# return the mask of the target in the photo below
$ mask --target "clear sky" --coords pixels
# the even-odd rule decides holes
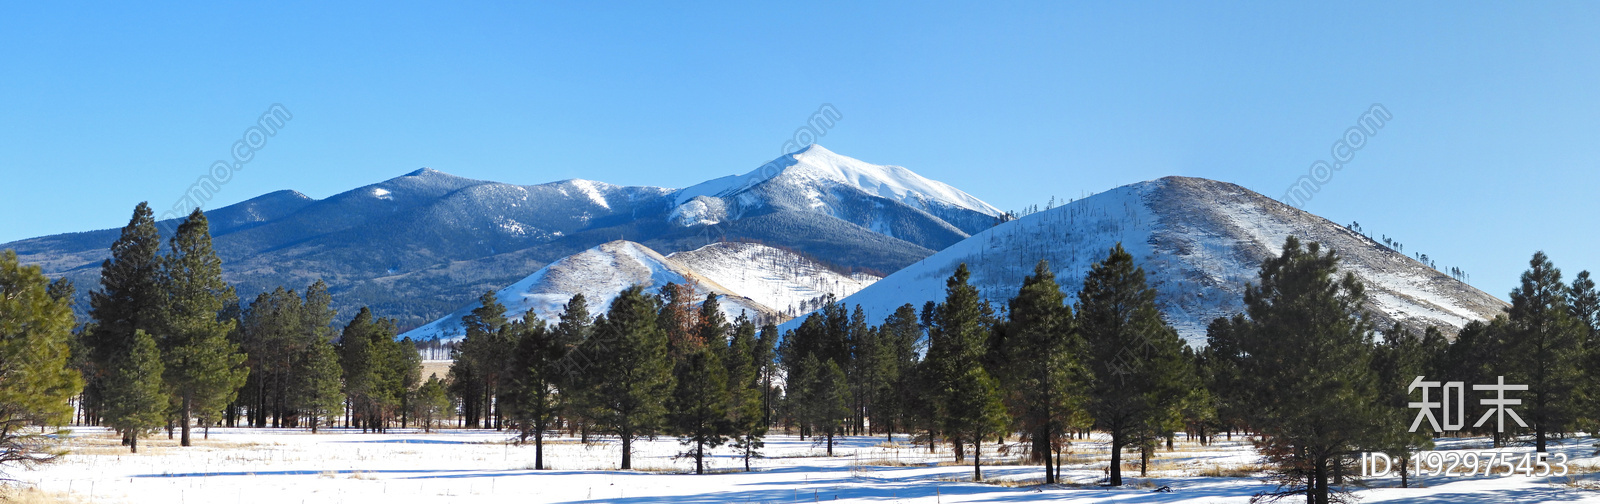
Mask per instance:
[[[1394,115],[1304,208],[1340,223],[1354,222],[1472,274],[1475,285],[1504,298],[1534,250],[1544,249],[1569,273],[1600,268],[1594,191],[1600,175],[1600,3],[1219,3],[1011,3],[859,5],[855,2],[543,4],[373,3],[343,7],[306,3],[96,5],[8,1],[0,18],[0,241],[123,225],[137,201],[168,207],[275,102],[294,117],[206,207],[215,208],[275,190],[292,189],[320,198],[427,166],[466,177],[527,184],[579,177],[621,184],[678,187],[755,168],[772,157],[820,104],[831,104],[845,117],[818,143],[864,161],[905,166],[1010,210],[1173,174],[1220,179],[1278,198],[1375,103]]]

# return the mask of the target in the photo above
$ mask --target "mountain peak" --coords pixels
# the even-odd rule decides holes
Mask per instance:
[[[781,179],[783,185],[793,186],[802,194],[818,193],[826,189],[822,185],[847,186],[872,195],[902,202],[921,208],[930,202],[961,208],[992,216],[1002,214],[997,208],[947,184],[924,177],[904,167],[892,165],[877,165],[835,153],[818,144],[811,144],[801,150],[782,156],[743,175],[733,175],[712,180],[678,191],[675,204],[681,205],[699,196],[726,197]]]

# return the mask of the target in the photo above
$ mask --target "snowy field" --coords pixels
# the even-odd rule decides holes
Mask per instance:
[[[1103,443],[1076,441],[1063,485],[1042,488],[1040,467],[1016,464],[1010,455],[995,455],[983,471],[989,482],[971,483],[971,465],[953,466],[947,446],[930,456],[925,445],[885,444],[883,437],[850,437],[841,442],[831,458],[810,441],[781,435],[769,437],[766,458],[755,461],[756,472],[738,472],[743,465],[730,449],[720,449],[710,464],[715,474],[693,475],[691,459],[673,459],[681,446],[667,438],[636,444],[635,471],[617,471],[620,446],[611,439],[585,445],[566,437],[546,445],[547,471],[532,471],[533,447],[509,445],[505,434],[491,431],[401,432],[373,435],[334,430],[313,435],[302,431],[265,429],[212,429],[209,439],[196,439],[194,447],[181,448],[161,435],[141,443],[141,453],[133,456],[103,429],[81,427],[65,444],[73,453],[60,463],[33,471],[14,471],[10,476],[46,492],[82,502],[191,503],[302,503],[381,502],[387,504],[451,502],[776,503],[834,501],[864,503],[1073,502],[1242,503],[1264,488],[1250,448],[1239,440],[1206,447],[1180,442],[1174,452],[1160,450],[1150,478],[1138,478],[1135,465],[1127,488],[1099,489],[1106,458]],[[1395,478],[1359,492],[1362,502],[1500,503],[1555,502],[1600,502],[1600,481],[1591,441],[1567,441],[1551,449],[1568,454],[1573,474],[1565,477],[1425,477],[1420,488],[1399,489]],[[1443,441],[1441,449],[1488,450],[1481,439]],[[1506,451],[1521,453],[1531,449],[1517,446]]]

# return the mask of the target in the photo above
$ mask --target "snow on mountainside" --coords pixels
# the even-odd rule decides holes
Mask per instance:
[[[668,283],[683,284],[692,281],[697,285],[697,298],[709,292],[719,293],[722,310],[731,321],[741,313],[746,313],[754,319],[773,316],[774,312],[763,304],[735,294],[717,283],[638,243],[618,240],[558,260],[496,293],[498,299],[506,308],[507,318],[520,319],[528,312],[549,322],[556,321],[573,294],[584,293],[591,315],[602,313],[623,290],[634,285],[644,285],[647,291],[654,292]],[[451,314],[402,334],[415,340],[452,339],[464,336],[461,319],[480,305],[474,302]]]
[[[1318,242],[1341,255],[1340,269],[1356,274],[1367,286],[1369,306],[1381,327],[1398,321],[1415,329],[1435,324],[1451,334],[1469,321],[1491,318],[1507,305],[1502,301],[1334,223],[1232,184],[1196,178],[1169,177],[1121,187],[991,228],[897,272],[843,300],[848,305],[861,304],[870,318],[878,321],[906,302],[920,308],[925,301],[942,301],[945,279],[964,261],[972,270],[972,281],[988,299],[1000,305],[1013,296],[1038,260],[1048,260],[1072,303],[1091,264],[1102,259],[1120,241],[1146,271],[1167,319],[1191,344],[1203,344],[1207,324],[1215,318],[1241,312],[1243,287],[1254,281],[1261,261],[1279,253],[1286,237],[1293,235],[1305,242]]]
[[[805,306],[829,295],[843,299],[880,279],[876,276],[862,273],[846,275],[833,271],[817,262],[787,251],[759,244],[731,242],[720,242],[694,250],[669,254],[668,258],[732,291],[790,316],[810,310]]]
[[[937,251],[997,223],[1001,212],[981,200],[941,182],[928,179],[902,167],[871,164],[834,153],[816,144],[768,163],[747,174],[720,178],[677,191],[672,197],[674,206],[668,214],[669,222],[682,227],[713,225],[763,215],[786,215],[791,219],[817,219],[816,214],[823,214],[875,232]]]
[[[735,195],[759,184],[776,179],[795,185],[813,185],[817,182],[826,181],[858,189],[874,195],[919,207],[931,204],[940,204],[958,207],[991,216],[999,216],[1002,212],[981,200],[942,182],[928,179],[901,166],[871,164],[832,152],[819,145],[813,144],[795,153],[790,154],[747,174],[724,177],[705,182],[679,191],[676,195],[676,204],[681,205],[699,196],[723,197]],[[821,206],[820,194],[813,194],[810,203],[814,206]]]

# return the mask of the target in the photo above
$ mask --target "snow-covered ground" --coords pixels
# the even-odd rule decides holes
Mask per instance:
[[[1207,447],[1180,442],[1175,452],[1160,451],[1150,478],[1131,477],[1126,488],[1098,488],[1106,460],[1103,442],[1074,442],[1064,484],[1048,488],[1030,482],[1043,476],[1039,467],[1018,465],[986,446],[986,483],[971,483],[971,465],[951,465],[947,446],[931,456],[925,446],[910,446],[903,435],[890,445],[881,437],[850,437],[839,442],[835,457],[824,457],[822,447],[792,436],[770,436],[765,459],[755,460],[755,472],[746,473],[731,449],[718,449],[709,466],[715,474],[691,475],[692,460],[672,458],[683,448],[670,437],[636,444],[635,471],[615,471],[620,448],[613,439],[585,445],[567,437],[546,444],[547,471],[532,471],[533,447],[507,444],[507,434],[490,431],[400,432],[377,434],[260,429],[212,429],[209,438],[182,449],[162,436],[141,442],[141,453],[133,456],[102,428],[81,428],[64,443],[73,453],[57,464],[33,471],[14,470],[9,476],[48,492],[65,493],[89,502],[196,503],[486,502],[761,503],[831,501],[866,503],[1083,502],[1241,503],[1269,487],[1249,472],[1257,461],[1247,444],[1237,439]],[[1574,474],[1568,477],[1427,477],[1418,482],[1420,488],[1399,489],[1395,479],[1378,480],[1375,487],[1358,491],[1362,502],[1513,503],[1544,502],[1600,502],[1600,479],[1589,441],[1571,441],[1551,448],[1569,455]],[[1482,451],[1484,439],[1443,441],[1445,448]],[[1520,454],[1528,447],[1506,449]]]

